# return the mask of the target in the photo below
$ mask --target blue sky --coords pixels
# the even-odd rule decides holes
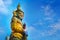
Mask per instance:
[[[20,3],[21,7],[21,8],[24,12],[24,16],[23,23],[26,23],[27,27],[27,29],[26,29],[28,33],[28,40],[60,40],[60,0],[0,0],[0,40],[5,40],[5,37],[10,35],[11,31],[10,24],[12,16],[13,11],[16,10],[17,4]]]

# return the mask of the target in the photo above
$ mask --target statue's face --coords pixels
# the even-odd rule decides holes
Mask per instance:
[[[19,12],[18,16],[22,19],[23,19],[24,15],[22,12]]]

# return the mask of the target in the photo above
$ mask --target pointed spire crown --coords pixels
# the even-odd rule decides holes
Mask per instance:
[[[17,10],[20,10],[20,2],[17,7]]]

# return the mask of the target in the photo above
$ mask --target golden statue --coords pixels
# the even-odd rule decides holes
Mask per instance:
[[[13,14],[12,21],[11,22],[11,26],[12,32],[10,36],[10,39],[8,40],[27,40],[27,35],[25,33],[24,29],[26,25],[22,23],[22,20],[24,16],[24,12],[20,9],[20,4],[18,4],[17,8],[18,9],[14,11]]]

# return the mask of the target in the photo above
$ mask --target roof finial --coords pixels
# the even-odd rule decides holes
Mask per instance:
[[[17,10],[20,10],[20,3],[18,3]]]

